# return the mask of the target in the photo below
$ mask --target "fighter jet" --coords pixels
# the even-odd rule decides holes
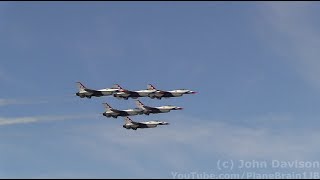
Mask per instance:
[[[128,116],[139,115],[143,114],[143,110],[142,110],[138,108],[133,109],[121,110],[114,109],[107,103],[103,103],[105,107],[106,111],[103,114],[103,116],[116,118],[119,116]]]
[[[138,107],[138,108],[142,109],[144,114],[149,115],[150,113],[154,114],[161,113],[166,113],[171,111],[172,110],[182,110],[183,108],[181,107],[168,105],[164,106],[155,107],[145,106],[141,101],[137,100],[136,99],[136,104]]]
[[[114,87],[104,89],[96,90],[86,88],[81,82],[77,82],[77,83],[79,90],[80,91],[75,94],[81,98],[88,97],[86,98],[91,98],[93,96],[98,97],[103,96],[107,96],[111,95],[116,92],[119,92],[120,90],[114,86]]]
[[[152,89],[148,89],[135,91],[131,91],[126,89],[124,89],[118,84],[116,84],[112,87],[115,87],[121,90],[119,91],[121,92],[117,92],[113,94],[113,96],[119,99],[123,99],[128,100],[129,96],[130,97],[134,99],[137,99],[139,97],[147,97],[151,94],[156,92],[156,90]]]
[[[156,92],[154,93],[150,93],[148,96],[153,99],[155,98],[159,99],[163,98],[178,97],[182,96],[184,94],[196,94],[197,92],[186,89],[180,89],[168,91],[158,90],[152,85],[150,84],[148,84],[147,89],[150,90],[156,90]]]
[[[124,123],[123,128],[137,130],[137,128],[154,128],[158,126],[159,125],[169,125],[169,123],[167,122],[156,120],[144,122],[138,122],[132,121],[129,117],[125,117],[125,125]]]

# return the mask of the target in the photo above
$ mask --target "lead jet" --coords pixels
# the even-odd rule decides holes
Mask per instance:
[[[135,91],[131,91],[126,89],[124,89],[118,84],[116,84],[112,87],[115,87],[119,89],[120,91],[121,92],[117,92],[113,94],[113,96],[119,99],[122,99],[129,100],[127,99],[131,97],[131,98],[136,99],[140,97],[147,97],[151,94],[156,92],[156,90],[152,89],[148,89]]]
[[[169,125],[169,123],[167,122],[156,120],[149,121],[145,122],[137,122],[133,121],[128,117],[123,118],[125,119],[125,125],[124,123],[123,128],[137,130],[139,128],[154,128],[158,126],[159,125]]]
[[[172,110],[180,110],[184,109],[182,107],[174,106],[169,105],[156,107],[152,107],[144,105],[141,101],[137,100],[136,99],[136,104],[140,110],[141,109],[142,109],[144,114],[149,115],[150,113],[154,114],[161,113],[166,113],[171,111]]]
[[[180,89],[168,91],[165,91],[156,89],[153,85],[149,84],[148,83],[147,89],[150,90],[156,90],[156,92],[154,93],[149,94],[149,97],[153,99],[155,98],[159,99],[164,98],[176,97],[180,97],[185,94],[196,94],[197,92],[191,90],[185,89]]]
[[[119,116],[131,116],[143,114],[143,110],[139,109],[139,108],[123,110],[120,110],[112,108],[108,103],[103,103],[105,107],[106,111],[103,114],[103,116],[116,118]]]
[[[108,96],[114,94],[115,92],[119,92],[120,90],[114,86],[110,88],[103,89],[97,90],[90,89],[85,87],[81,82],[77,82],[77,83],[79,90],[80,91],[75,94],[81,98],[88,97],[86,98],[91,98],[92,96],[99,97],[104,96]]]

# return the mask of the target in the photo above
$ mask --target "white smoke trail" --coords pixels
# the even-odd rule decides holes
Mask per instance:
[[[28,117],[24,117],[10,118],[0,117],[0,126],[18,124],[33,123],[47,121],[60,121],[67,120],[80,119],[93,118],[98,117],[99,114],[86,114],[82,115],[71,115],[53,116],[40,116]]]

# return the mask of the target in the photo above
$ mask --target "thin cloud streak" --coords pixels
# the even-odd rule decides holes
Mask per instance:
[[[266,28],[261,31],[270,33],[278,38],[266,39],[270,48],[277,47],[276,51],[287,59],[291,59],[289,63],[293,63],[296,69],[304,79],[308,83],[320,89],[320,79],[318,78],[320,75],[319,71],[320,65],[319,61],[320,53],[318,49],[320,45],[320,30],[318,27],[315,19],[313,19],[312,12],[313,3],[309,2],[295,2],[293,3],[268,3],[261,10],[262,15],[268,25]],[[270,39],[274,39],[271,42]]]
[[[180,171],[178,172],[203,169],[205,171],[207,167],[216,167],[216,160],[226,158],[235,160],[239,159],[248,160],[297,160],[317,159],[317,155],[320,150],[320,145],[317,141],[320,137],[320,133],[316,131],[308,129],[302,129],[297,135],[295,131],[287,130],[278,132],[273,130],[272,127],[267,128],[259,126],[250,127],[228,123],[228,121],[211,119],[210,120],[196,117],[184,116],[172,116],[170,126],[164,126],[151,129],[139,129],[135,131],[122,128],[123,118],[117,119],[117,123],[113,123],[107,120],[99,122],[93,121],[89,123],[72,126],[68,131],[74,136],[68,136],[68,142],[72,142],[73,148],[82,150],[82,153],[90,157],[85,157],[98,162],[106,162],[107,167],[110,163],[114,167],[127,167],[123,177],[130,175],[134,177],[171,177],[171,172]],[[23,122],[30,123],[41,121],[53,120],[78,119],[78,117],[72,115],[70,116],[55,116],[15,119]],[[162,171],[155,167],[149,165],[153,162],[163,167]],[[52,176],[64,177],[63,171],[55,174]],[[104,177],[100,174],[96,176],[89,174],[82,176]],[[269,113],[265,118],[274,119]],[[75,177],[81,176],[75,173],[69,175]],[[204,160],[203,164],[200,165],[196,163]],[[280,169],[274,169],[270,171],[283,171]],[[138,161],[142,158],[146,158],[148,160]],[[277,122],[273,121],[274,126],[277,126]],[[276,118],[280,115],[273,114]],[[110,176],[115,176],[112,172]],[[118,174],[116,177],[123,176]]]
[[[25,124],[41,122],[50,121],[58,121],[71,120],[80,119],[93,118],[97,117],[97,114],[85,114],[81,115],[71,115],[53,116],[40,116],[28,117],[24,117],[10,118],[0,117],[0,126],[10,125],[19,124]]]
[[[85,130],[92,135],[96,136],[96,141],[104,142],[103,144],[90,142],[83,142],[88,147],[92,147],[91,152],[102,152],[96,154],[103,154],[105,150],[104,143],[107,147],[109,152],[112,156],[113,152],[119,151],[118,147],[121,147],[122,154],[127,155],[124,159],[133,161],[136,157],[132,157],[129,155],[144,151],[144,156],[148,157],[155,153],[163,151],[165,147],[170,147],[171,152],[160,158],[159,162],[172,169],[187,169],[193,167],[193,160],[189,158],[192,154],[201,154],[213,158],[221,156],[233,159],[265,159],[270,160],[274,159],[285,160],[303,160],[316,158],[320,148],[320,144],[315,140],[320,138],[320,133],[310,129],[303,129],[297,135],[295,130],[276,131],[271,127],[263,127],[259,126],[253,127],[247,127],[244,125],[234,125],[221,120],[211,120],[196,118],[198,117],[177,117],[171,118],[172,124],[167,127],[160,127],[153,129],[138,129],[137,131],[127,130],[119,126],[118,128],[111,128],[92,125],[84,128],[80,130],[82,134],[86,134]],[[272,122],[275,128],[278,122]],[[138,164],[142,168],[147,168],[142,164]],[[272,119],[272,118],[269,114],[266,118]],[[186,147],[188,147],[188,151],[184,151]],[[80,141],[87,141],[84,138]]]
[[[0,99],[0,108],[1,106],[18,105],[26,105],[43,104],[57,102],[65,102],[74,101],[75,99],[75,95],[69,94],[70,95],[60,96],[52,97],[54,96],[42,97],[36,97],[28,99],[4,99],[6,98]]]
[[[16,105],[21,105],[36,104],[46,103],[48,101],[35,101],[33,100],[34,101],[29,100],[31,101],[25,100],[9,99],[0,99],[0,106]]]

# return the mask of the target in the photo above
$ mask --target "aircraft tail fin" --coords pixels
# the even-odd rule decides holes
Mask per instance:
[[[79,90],[83,90],[87,88],[80,82],[77,82],[77,87],[78,85]]]
[[[148,90],[156,90],[156,89],[152,84],[148,84],[147,87]]]
[[[136,105],[140,108],[144,108],[144,104],[139,100],[136,100]]]
[[[107,110],[112,110],[113,108],[107,103],[103,103],[103,105],[104,105],[106,110],[109,111]]]
[[[117,89],[119,89],[121,91],[126,91],[126,90],[122,88],[119,84],[114,84],[112,87],[112,88]]]
[[[117,89],[122,89],[120,85],[119,84],[115,84],[111,87]]]
[[[128,124],[132,123],[134,121],[130,120],[132,119],[127,116],[123,119],[125,119],[125,123]]]

